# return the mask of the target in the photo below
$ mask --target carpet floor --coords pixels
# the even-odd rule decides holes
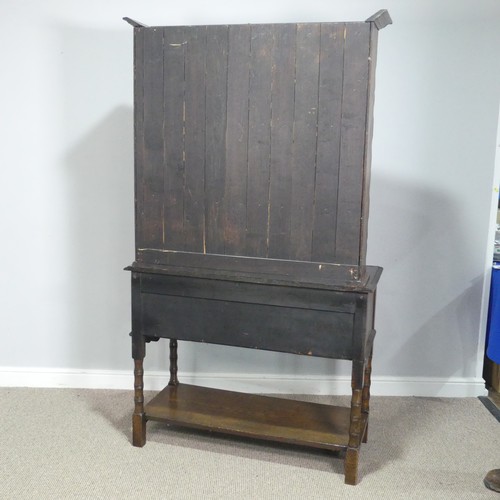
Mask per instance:
[[[283,499],[418,499],[427,500],[500,498],[499,494],[486,489],[482,480],[489,469],[500,468],[500,424],[477,398],[454,399],[403,397],[372,397],[369,442],[362,446],[360,457],[360,483],[356,486],[344,485],[343,460],[326,451],[249,440],[166,426],[155,422],[148,423],[147,444],[143,449],[131,446],[131,418],[133,396],[131,391],[54,389],[0,388],[0,498],[9,500],[30,499]],[[348,397],[303,397],[312,401],[349,405]]]

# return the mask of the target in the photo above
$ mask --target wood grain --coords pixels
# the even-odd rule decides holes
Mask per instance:
[[[143,141],[142,182],[143,213],[141,213],[143,233],[141,239],[142,243],[152,247],[163,248],[163,212],[164,180],[163,157],[164,152],[163,135],[163,106],[159,103],[163,103],[163,30],[159,28],[145,29],[144,40],[144,71],[143,78],[144,96],[143,101],[144,111],[143,126],[144,136],[138,139]]]
[[[145,31],[140,29],[135,29],[134,32],[134,186],[135,220],[135,234],[136,260],[138,257],[137,252],[137,248],[144,246],[143,235],[144,192],[143,188],[144,150],[144,45]]]
[[[207,26],[206,78],[205,125],[205,237],[206,253],[224,254],[224,197],[226,177],[226,142],[227,108],[228,26]]]
[[[249,107],[248,142],[247,187],[246,249],[245,255],[259,257],[266,257],[268,252],[269,178],[270,174],[271,134],[271,96],[272,74],[273,31],[271,25],[254,25],[251,29],[250,54]]]
[[[185,31],[185,105],[184,141],[185,153],[184,218],[184,249],[193,252],[204,253],[205,249],[205,112],[206,38],[206,26],[197,26]]]
[[[247,25],[229,26],[228,59],[226,148],[226,171],[224,201],[224,253],[231,255],[245,255],[247,198],[248,130],[249,123],[248,108],[250,48],[250,27]]]
[[[344,53],[344,41],[345,23],[334,24],[322,24],[321,31],[318,118],[316,174],[314,201],[314,216],[312,242],[312,261],[335,262],[338,193],[339,185],[341,126]]]
[[[290,258],[291,250],[291,219],[292,173],[291,169],[292,157],[293,129],[294,113],[296,26],[291,24],[274,25],[274,37],[271,100],[272,111],[271,120],[271,143],[268,230],[268,257],[286,259]]]
[[[363,267],[366,259],[369,172],[374,69],[377,28],[371,23],[307,23],[299,24],[174,27],[144,29],[144,48],[139,38],[136,50],[137,62],[144,70],[138,71],[136,97],[138,111],[136,131],[138,185],[142,183],[137,195],[141,247],[215,254],[320,262],[332,262]],[[149,55],[141,60],[139,50]]]
[[[293,136],[292,157],[290,166],[291,172],[291,203],[290,216],[291,220],[290,233],[290,250],[289,257],[295,260],[311,260],[314,204],[315,200],[315,186],[317,145],[318,103],[320,40],[320,24],[297,24],[296,41],[295,82],[295,102],[293,126]]]
[[[185,44],[184,27],[174,27],[164,29],[163,52],[164,61],[163,65],[164,81],[163,109],[164,119],[163,125],[164,147],[163,157],[164,161],[163,227],[163,247],[171,249],[182,249],[184,244],[184,199],[185,165],[184,124],[185,83]]]
[[[295,444],[328,449],[346,449],[349,437],[348,433],[350,409],[346,408],[264,396],[260,396],[180,384],[175,387],[168,386],[146,406],[146,414],[148,419],[197,428],[262,439],[267,439]],[[366,423],[364,416],[362,425]]]
[[[338,194],[335,262],[350,264],[359,264],[359,257],[361,226],[361,203],[363,188],[363,176],[365,149],[365,131],[367,115],[368,67],[370,23],[346,23],[344,61],[342,103],[339,184]]]

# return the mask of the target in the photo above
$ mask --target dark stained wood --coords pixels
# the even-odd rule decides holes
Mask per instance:
[[[142,309],[141,278],[141,274],[133,272],[131,274],[131,301],[132,331],[130,335],[132,339],[132,356],[135,360],[139,360],[145,358],[145,339],[142,333]]]
[[[136,28],[146,27],[148,26],[144,24],[134,20],[128,17],[123,17],[123,21],[124,20],[131,25]]]
[[[372,361],[373,349],[371,349],[369,353],[368,359],[365,366],[363,387],[362,398],[362,412],[368,416],[370,407],[369,408],[370,392],[371,383]],[[368,441],[368,422],[364,431],[362,442],[365,443]]]
[[[319,105],[319,67],[320,45],[320,24],[297,24],[296,41],[295,80],[295,103],[293,129],[292,161],[290,165],[292,186],[291,193],[291,203],[290,246],[289,259],[310,261],[312,256],[312,240],[316,169],[318,109]]]
[[[373,23],[375,27],[379,30],[390,24],[392,24],[392,20],[387,10],[383,9],[378,11],[373,15],[369,17],[366,21],[367,22]]]
[[[185,167],[184,206],[184,249],[191,252],[204,253],[205,248],[205,94],[206,52],[206,26],[197,26],[185,31],[185,98],[184,105],[185,109],[184,138],[185,155],[184,162]]]
[[[144,294],[142,298],[144,321],[143,326],[145,335],[170,338],[175,335],[177,339],[226,345],[338,359],[353,359],[353,347],[352,336],[354,315],[345,313],[334,313],[318,310],[236,302],[223,300],[163,295]]]
[[[359,440],[364,432],[363,425],[365,421],[365,415],[360,410],[360,404],[361,392],[358,390],[354,390],[351,406],[351,423],[349,431],[349,443],[346,452],[344,467],[345,475],[345,483],[351,485],[356,485],[358,481]]]
[[[134,360],[134,411],[132,419],[133,428],[132,437],[132,443],[134,446],[141,447],[146,443],[146,417],[144,411],[144,390],[143,375],[144,375],[143,362],[145,355],[145,339],[142,333],[142,303],[140,286],[141,276],[136,273],[131,273],[131,279],[132,301],[132,330],[131,334],[132,340],[132,356]]]
[[[268,257],[272,258],[289,259],[291,254],[291,210],[292,188],[292,173],[291,169],[293,134],[295,80],[296,34],[297,29],[296,25],[290,24],[274,25],[274,36],[271,100],[271,131],[270,174],[268,228]]]
[[[309,289],[301,287],[290,287],[273,285],[269,286],[264,286],[254,283],[247,283],[240,281],[231,281],[216,279],[212,280],[196,277],[175,276],[170,274],[146,273],[140,275],[140,290],[146,294],[172,295],[176,296],[242,302],[253,304],[270,305],[281,307],[290,307],[304,309],[355,314],[357,294],[327,290]]]
[[[207,253],[224,254],[224,197],[226,177],[226,156],[227,94],[228,26],[207,26],[207,32],[205,125],[205,244]]]
[[[250,50],[250,26],[229,26],[228,56],[226,148],[226,172],[224,201],[225,205],[224,216],[224,253],[232,255],[245,255],[247,194],[248,134],[249,111],[248,106]]]
[[[138,227],[142,231],[137,243],[141,248],[183,250],[194,252],[322,262],[333,262],[364,267],[366,258],[371,123],[377,27],[374,22],[361,23],[341,23],[154,28],[134,30],[147,36],[146,48],[136,47],[137,169],[141,189],[137,192]],[[163,88],[163,101],[157,96],[161,80]],[[157,99],[162,106],[153,106]]]
[[[142,183],[142,210],[140,214],[143,232],[141,239],[142,245],[158,248],[163,248],[163,198],[164,194],[163,143],[163,106],[159,103],[163,103],[163,28],[152,28],[144,30],[144,66],[143,85],[144,89],[143,100],[143,136],[136,139],[143,142],[142,170],[140,174]]]
[[[359,259],[360,263],[365,263],[366,259],[368,231],[370,181],[371,179],[370,170],[372,154],[373,117],[375,82],[375,76],[378,40],[378,30],[372,23],[370,26],[370,43],[368,69],[368,77],[367,114],[365,128],[365,152],[363,164],[363,187],[361,203],[361,217]]]
[[[134,401],[135,405],[133,417],[133,445],[137,447],[141,447],[145,445],[146,441],[146,416],[144,411],[143,374],[144,376],[143,363],[143,359],[136,359],[134,367]]]
[[[368,75],[368,67],[370,23],[347,23],[345,31],[344,65],[342,103],[340,164],[337,215],[335,262],[350,264],[359,263],[359,257],[361,221],[361,203],[363,188],[363,172],[365,149],[365,130],[367,115]]]
[[[336,230],[340,159],[341,123],[344,55],[344,39],[345,25],[341,23],[321,24],[319,92],[315,190],[314,197],[314,216],[312,242],[312,261],[335,261]]]
[[[358,332],[364,332],[364,335],[353,335],[351,338],[353,352],[356,352],[355,360],[361,363],[361,367],[356,371],[353,366],[352,378],[353,390],[355,387],[361,389],[363,385],[363,373],[364,375],[363,363],[365,363],[367,356],[368,341],[373,342],[374,331],[371,324],[369,316],[368,317],[370,303],[372,302],[373,293],[371,294],[358,294],[356,297],[356,307],[354,315],[353,331]]]
[[[184,243],[183,223],[184,219],[185,152],[184,135],[184,122],[185,82],[184,71],[186,43],[184,33],[184,27],[174,27],[163,30],[163,73],[164,90],[163,99],[163,125],[164,149],[163,153],[164,175],[163,212],[163,247],[171,249],[183,249]]]
[[[175,386],[179,384],[177,375],[178,371],[178,353],[177,355],[178,344],[177,339],[170,339],[169,346],[169,350],[170,354],[169,357],[170,365],[169,369],[170,371],[170,375],[169,386]]]
[[[168,423],[244,436],[328,449],[345,449],[349,440],[349,421],[350,409],[341,407],[262,396],[180,384],[175,387],[168,386],[153,399],[145,408],[149,420],[156,420]],[[363,418],[362,425],[367,421]]]
[[[154,264],[138,263],[128,269],[146,272],[156,272],[161,273],[165,271],[172,274],[189,276],[198,275],[208,278],[236,280],[261,283],[312,288],[321,288],[333,290],[354,291],[364,292],[373,290],[379,279],[381,268],[373,266],[366,266],[363,270],[362,274],[354,278],[358,268],[354,266],[298,261],[231,256],[209,254],[201,255],[196,253],[147,250],[141,249],[139,253],[140,259]]]
[[[259,257],[266,257],[268,247],[269,189],[271,141],[271,95],[272,73],[273,30],[271,25],[253,25],[251,29],[250,54],[249,105],[247,187],[246,251],[244,255]]]
[[[367,441],[376,289],[382,269],[366,264],[374,79],[378,30],[391,22],[388,12],[382,10],[363,23],[346,23],[148,27],[126,18],[134,27],[135,109],[136,262],[126,269],[132,270],[132,354],[134,365],[133,445],[142,447],[146,441],[146,422],[152,420],[258,438],[345,451],[345,482],[357,483],[360,444]],[[178,383],[178,339],[352,361],[352,397],[349,409],[183,385]],[[144,360],[147,342],[169,338],[170,384],[148,404],[144,405]]]
[[[144,203],[143,176],[144,140],[144,44],[145,30],[139,29],[134,29],[134,140],[135,144],[134,151],[134,191],[135,213],[135,234],[136,260],[138,257],[137,252],[137,248],[144,246],[143,237],[143,218],[144,211],[143,207]]]

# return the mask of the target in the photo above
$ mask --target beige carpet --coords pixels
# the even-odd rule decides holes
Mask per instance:
[[[500,499],[500,495],[484,488],[482,481],[487,470],[500,467],[500,425],[477,398],[451,399],[373,397],[369,441],[361,450],[360,467],[361,482],[356,486],[344,486],[341,460],[326,452],[220,436],[196,431],[170,428],[153,422],[148,423],[148,442],[143,449],[131,447],[130,440],[132,393],[125,391],[33,389],[4,389],[0,390],[0,499],[217,499],[372,499]],[[348,398],[309,398],[324,402],[347,403]]]

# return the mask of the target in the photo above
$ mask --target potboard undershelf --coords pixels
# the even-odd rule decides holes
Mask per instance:
[[[167,423],[231,434],[328,449],[346,449],[349,439],[350,408],[243,393],[183,384],[168,386],[155,397],[145,407],[146,418]],[[363,435],[367,420],[366,415],[362,414],[362,423]]]

